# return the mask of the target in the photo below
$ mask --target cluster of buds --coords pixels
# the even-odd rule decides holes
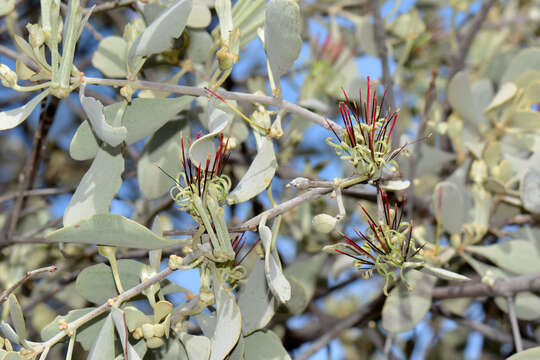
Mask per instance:
[[[395,270],[400,268],[400,273],[406,267],[417,267],[423,263],[423,257],[421,253],[423,246],[417,248],[412,238],[413,224],[402,220],[405,201],[403,201],[399,210],[396,203],[393,208],[389,205],[388,196],[379,190],[383,205],[384,219],[380,222],[376,222],[370,214],[362,206],[368,225],[367,231],[362,232],[357,228],[353,229],[360,238],[361,244],[342,234],[346,242],[324,247],[325,251],[337,252],[353,258],[355,267],[364,272],[365,277],[369,278],[375,269],[385,280],[384,290],[386,295],[391,280],[396,281],[397,277]]]
[[[328,121],[328,126],[334,134],[338,142],[333,142],[331,137],[327,138],[327,143],[334,148],[336,153],[341,159],[349,161],[353,165],[360,175],[364,175],[370,178],[378,177],[382,168],[389,166],[397,170],[397,163],[393,160],[403,150],[405,146],[392,150],[391,136],[398,117],[397,112],[388,112],[382,117],[382,113],[385,97],[388,89],[385,89],[380,106],[378,104],[376,90],[371,88],[370,79],[368,76],[367,81],[367,94],[366,101],[359,106],[356,102],[350,101],[346,93],[344,92],[346,101],[339,104],[340,112],[345,125],[345,133],[340,137]],[[362,99],[361,89],[359,98]]]

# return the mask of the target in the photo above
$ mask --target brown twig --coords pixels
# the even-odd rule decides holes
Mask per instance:
[[[58,98],[50,96],[47,105],[42,108],[38,125],[34,135],[33,146],[30,154],[26,160],[23,172],[19,177],[19,190],[10,214],[10,220],[6,222],[4,233],[7,239],[11,238],[15,232],[16,228],[24,203],[24,192],[29,189],[32,185],[40,163],[41,156],[45,148],[47,135],[54,119],[59,101]]]
[[[2,296],[0,296],[0,304],[1,304],[6,301],[10,294],[27,280],[32,277],[38,274],[46,272],[52,272],[56,271],[56,266],[47,266],[49,267],[40,268],[35,270],[29,271],[19,280],[16,282],[10,287],[3,292]]]

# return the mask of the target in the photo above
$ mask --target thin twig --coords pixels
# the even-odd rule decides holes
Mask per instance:
[[[492,296],[506,296],[525,291],[540,291],[540,273],[524,275],[501,280],[497,280],[493,286],[479,282],[469,281],[459,285],[454,285],[434,288],[432,292],[432,298],[435,300],[455,298]]]
[[[31,196],[45,196],[62,194],[67,193],[74,191],[74,188],[45,188],[41,189],[37,189],[27,190],[22,193],[22,196],[26,197]],[[20,193],[12,193],[10,194],[6,194],[0,197],[0,204],[5,202],[16,198]]]
[[[367,320],[368,317],[379,311],[374,311],[375,308],[381,307],[386,297],[383,294],[375,299],[367,306],[347,317],[341,320],[333,327],[316,340],[301,354],[294,360],[308,360],[311,356],[331,342],[334,338],[338,337],[344,331],[358,324],[360,324]]]
[[[0,304],[1,304],[6,301],[10,294],[17,288],[25,282],[25,281],[38,274],[46,272],[52,272],[56,271],[56,266],[49,266],[47,267],[41,268],[30,271],[29,271],[19,280],[12,285],[12,286],[5,290],[0,298]]]
[[[219,91],[217,94],[225,99],[258,103],[279,108],[330,130],[328,122],[337,133],[344,133],[343,127],[332,121],[307,109],[295,104],[282,99],[263,95],[257,95],[245,93],[228,91]],[[105,79],[85,77],[82,79],[90,84],[113,86],[129,86],[135,89],[144,89],[162,91],[178,94],[209,97],[209,95],[203,88],[192,86],[165,84],[157,82],[147,81],[133,81],[121,79]],[[80,79],[72,78],[75,82]]]
[[[523,345],[516,313],[515,308],[515,295],[509,295],[506,297],[508,308],[508,313],[510,320],[512,331],[516,352],[521,352],[523,349]]]
[[[47,105],[41,111],[39,123],[34,135],[32,150],[25,163],[23,172],[19,178],[19,190],[10,214],[10,220],[6,222],[5,229],[6,239],[11,238],[15,232],[24,202],[24,192],[32,186],[40,162],[41,156],[45,148],[47,135],[54,119],[59,101],[58,98],[50,96]]]

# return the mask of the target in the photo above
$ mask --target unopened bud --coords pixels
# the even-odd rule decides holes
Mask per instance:
[[[170,269],[175,270],[180,268],[183,264],[183,258],[173,254],[169,257],[168,266]]]
[[[154,324],[146,323],[147,324],[143,324],[141,328],[142,329],[142,333],[145,339],[148,339],[154,336]]]
[[[218,51],[216,55],[220,68],[220,69],[224,70],[232,68],[233,65],[237,63],[239,59],[239,55],[231,52],[228,46],[224,46]]]
[[[38,48],[42,46],[44,44],[45,40],[45,34],[41,26],[37,24],[33,24],[29,23],[26,27],[29,33],[29,41],[30,45],[34,48]]]
[[[312,223],[316,231],[321,233],[325,233],[325,234],[329,233],[334,229],[338,222],[338,219],[330,215],[326,214],[321,214],[317,215],[313,218]]]
[[[0,78],[3,86],[11,88],[14,87],[17,83],[17,74],[7,66],[4,64],[0,64]]]
[[[153,349],[161,347],[164,343],[163,339],[162,339],[158,337],[153,337],[146,340],[147,347],[150,349]]]

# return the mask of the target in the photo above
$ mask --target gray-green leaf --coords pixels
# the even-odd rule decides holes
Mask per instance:
[[[290,356],[284,348],[278,336],[270,330],[265,330],[261,331],[258,331],[246,337],[245,338],[245,351],[244,360],[291,360]]]
[[[115,355],[115,341],[113,324],[112,315],[110,314],[108,315],[102,327],[96,340],[91,349],[87,359],[91,360],[114,359]]]
[[[85,351],[89,351],[92,345],[95,341],[106,319],[105,314],[103,314],[87,322],[76,330],[76,339],[81,345]],[[41,337],[43,341],[47,341],[59,332],[59,323],[60,319],[64,319],[68,323],[76,320],[94,310],[95,308],[91,307],[91,308],[76,309],[63,316],[57,316],[54,321],[41,330]]]
[[[210,347],[211,343],[209,339],[205,336],[200,335],[200,336],[195,335],[191,335],[185,332],[179,332],[178,336],[184,346],[187,353],[189,359],[195,359],[208,360],[210,353]]]
[[[121,78],[127,76],[127,56],[128,44],[122,37],[116,36],[109,36],[100,41],[99,45],[92,58],[92,62],[93,66],[100,70],[105,76]]]
[[[135,41],[130,50],[129,57],[130,59],[136,56],[147,56],[165,51],[172,47],[174,39],[179,38],[183,31],[187,22],[192,6],[192,0],[178,0],[172,4],[155,19]]]
[[[160,197],[167,193],[174,184],[174,182],[158,168],[154,164],[158,165],[166,172],[175,178],[180,168],[179,161],[180,155],[179,132],[185,126],[185,121],[179,120],[167,123],[152,136],[145,146],[137,167],[137,176],[142,194],[148,199],[152,200]]]
[[[536,272],[540,272],[540,250],[537,246],[536,242],[516,239],[501,242],[496,244],[484,246],[469,246],[465,248],[468,252],[479,255],[486,258],[503,269],[519,274],[527,274]]]
[[[78,293],[87,300],[95,304],[102,304],[108,300],[118,295],[118,291],[114,282],[111,268],[107,265],[102,263],[86,267],[78,276],[76,282],[76,288]],[[128,259],[122,259],[118,261],[118,269],[121,281],[126,290],[140,284],[140,275],[142,264],[136,261]]]
[[[448,231],[453,234],[458,234],[460,232],[465,220],[465,210],[463,196],[458,187],[453,183],[446,181],[438,183],[433,192],[432,203],[436,215],[442,226]]]
[[[218,276],[214,276],[213,281],[213,286],[216,305],[217,321],[215,330],[211,340],[211,360],[223,360],[235,346],[241,333],[241,328],[242,322],[240,310],[237,305],[233,294],[221,281]]]
[[[120,148],[112,149],[108,149],[100,148],[90,168],[83,177],[71,199],[65,211],[63,219],[64,226],[71,226],[98,213],[104,213],[108,212],[111,202],[118,191],[122,183],[121,175],[124,170],[124,161]]]
[[[89,122],[85,120],[81,124],[78,128],[73,137],[71,141],[69,152],[71,157],[76,160],[82,161],[87,160],[94,158],[97,154],[99,149],[99,144],[95,135],[91,127]]]
[[[174,98],[161,98],[149,99],[141,98],[135,99],[127,106],[123,115],[122,125],[127,129],[127,135],[125,140],[128,145],[138,141],[152,134],[166,123],[174,118],[180,111],[188,108],[194,97],[185,95]],[[120,102],[105,107],[104,112],[108,123],[112,123],[123,103]]]
[[[264,261],[258,261],[248,278],[246,283],[240,290],[238,298],[238,305],[242,314],[242,334],[247,335],[266,326],[273,316],[275,312],[275,300],[266,282],[264,267]]]
[[[153,249],[164,248],[176,244],[176,242],[157,235],[145,227],[134,221],[126,218],[120,215],[107,213],[103,214],[97,214],[86,220],[81,221],[80,223],[57,230],[47,235],[46,238],[52,242],[80,243],[85,244],[117,246],[152,250]]]
[[[274,176],[277,167],[277,163],[272,140],[267,138],[263,143],[252,163],[245,174],[235,188],[230,194],[228,200],[229,204],[244,202],[254,197],[268,187]]]
[[[96,135],[102,140],[114,147],[117,146],[125,140],[127,135],[127,129],[123,126],[114,127],[105,121],[104,108],[100,101],[92,97],[88,97],[84,95],[84,87],[81,87],[79,94],[81,104]]]
[[[0,112],[0,131],[10,129],[15,127],[25,121],[39,103],[49,94],[49,90],[46,90],[36,96],[24,105],[20,107],[6,111]]]
[[[26,331],[26,327],[23,314],[21,308],[17,299],[14,294],[10,294],[9,299],[9,309],[10,317],[20,341],[24,342],[27,334]]]
[[[435,283],[436,278],[430,275],[414,270],[410,270],[405,275],[407,281],[413,289],[410,291],[402,280],[391,292],[390,295],[386,300],[382,312],[382,327],[393,334],[410,330],[416,326],[425,316],[431,305],[431,292]]]
[[[292,66],[299,54],[302,44],[300,33],[301,29],[301,23],[300,10],[298,4],[292,0],[272,0],[267,4],[264,27],[265,48],[275,82],[285,74]]]

